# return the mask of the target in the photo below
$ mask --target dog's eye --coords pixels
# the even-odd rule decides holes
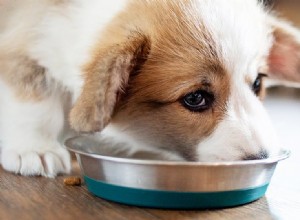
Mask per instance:
[[[255,81],[252,86],[252,89],[254,93],[255,93],[258,97],[262,89],[262,86],[263,78],[268,76],[265,74],[259,73]]]
[[[214,96],[206,91],[199,90],[195,92],[193,92],[188,94],[183,97],[182,102],[183,106],[191,111],[202,111],[207,110],[211,106],[214,99]]]

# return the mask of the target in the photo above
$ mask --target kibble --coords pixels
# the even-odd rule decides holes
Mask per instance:
[[[72,176],[70,177],[66,177],[63,182],[64,182],[64,185],[69,186],[80,186],[81,184],[81,179],[80,177]]]

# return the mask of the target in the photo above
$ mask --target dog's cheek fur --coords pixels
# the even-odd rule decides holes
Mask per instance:
[[[163,82],[159,80],[156,82],[162,82],[151,86],[148,82],[146,89],[144,80],[148,79],[147,75],[151,73],[144,70],[140,73],[140,77],[133,79],[127,92],[127,96],[117,108],[113,118],[112,123],[124,129],[123,132],[127,132],[137,139],[142,140],[145,145],[167,150],[171,152],[175,152],[186,160],[194,161],[198,160],[197,150],[196,148],[200,140],[210,135],[224,116],[226,109],[226,104],[229,94],[229,79],[227,73],[223,75],[219,73],[219,76],[212,77],[213,83],[216,87],[215,98],[216,100],[211,108],[203,112],[192,112],[185,108],[180,102],[181,96],[185,94],[185,91],[189,92],[202,87],[198,85],[188,84],[182,87],[182,83],[192,77],[188,74],[184,77],[178,78],[170,72],[167,72],[162,66],[161,71],[156,71],[156,77],[165,78],[165,75],[173,75],[173,79],[169,79],[169,82]],[[170,97],[172,101],[163,103],[156,102],[152,100],[170,100]],[[201,78],[201,74],[196,72],[194,79]],[[183,72],[188,70],[181,69]],[[171,91],[176,91],[175,94]]]
[[[132,133],[135,137],[142,138],[147,145],[150,145],[155,148],[165,149],[172,152],[176,152],[186,160],[197,161],[196,144],[200,138],[207,136],[210,134],[216,125],[214,117],[218,117],[209,112],[201,115],[193,114],[184,109],[179,103],[174,103],[163,107],[154,107],[150,105],[141,106],[141,105],[129,107],[126,111],[131,112],[130,116],[125,118],[120,115],[123,118],[116,117],[114,121],[116,124],[123,125],[127,124],[126,129]],[[123,120],[121,122],[117,119]]]

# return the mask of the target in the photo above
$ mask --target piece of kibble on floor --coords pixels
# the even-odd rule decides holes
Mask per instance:
[[[80,177],[72,176],[70,177],[63,178],[65,179],[63,181],[64,185],[69,186],[81,186],[81,179]]]

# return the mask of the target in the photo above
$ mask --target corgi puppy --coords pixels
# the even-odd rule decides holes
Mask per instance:
[[[66,131],[70,129],[77,134],[98,132],[101,138],[126,143],[132,153],[141,150],[158,153],[169,160],[204,161],[226,161],[260,159],[276,155],[281,148],[262,102],[266,86],[277,84],[299,85],[300,81],[300,32],[288,23],[276,17],[266,9],[262,3],[255,0],[118,0],[110,1],[88,0],[5,0],[0,2],[0,120],[1,164],[5,170],[23,175],[38,175],[53,177],[61,173],[69,173],[71,168],[69,154],[63,146]]]

